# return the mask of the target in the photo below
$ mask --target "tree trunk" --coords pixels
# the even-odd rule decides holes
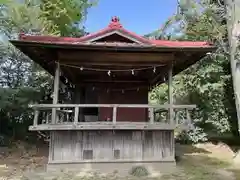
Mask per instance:
[[[240,65],[237,58],[239,58],[235,55],[237,54],[237,49],[239,38],[238,39],[240,27],[239,25],[240,17],[239,18],[240,13],[239,0],[225,0],[225,3],[227,11],[227,18],[228,36],[229,46],[230,58],[231,68],[233,83],[233,87],[235,99],[236,108],[238,121],[238,130],[240,130],[240,82]]]

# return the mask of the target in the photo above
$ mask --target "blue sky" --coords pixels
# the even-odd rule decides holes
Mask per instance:
[[[168,17],[172,15],[176,12],[177,4],[177,0],[98,0],[98,6],[94,7],[89,10],[86,22],[84,24],[86,27],[88,32],[94,32],[100,30],[108,25],[112,16],[118,16],[120,19],[120,21],[125,28],[129,30],[137,33],[143,35],[151,32],[158,29],[167,19]]]

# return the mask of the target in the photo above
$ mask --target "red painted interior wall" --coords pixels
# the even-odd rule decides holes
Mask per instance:
[[[123,92],[119,91],[111,92],[112,91],[106,92],[102,92],[99,94],[98,103],[101,104],[148,104],[148,91],[146,90],[140,90],[138,91],[127,91],[123,93]],[[148,109],[142,108],[117,108],[117,121],[141,122],[148,121]],[[102,121],[106,121],[107,119],[112,120],[112,112],[113,114],[112,108],[99,108],[99,119]]]

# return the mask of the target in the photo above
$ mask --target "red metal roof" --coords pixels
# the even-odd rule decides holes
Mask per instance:
[[[20,38],[21,41],[34,42],[45,43],[66,44],[88,44],[98,39],[109,36],[115,33],[119,33],[119,35],[131,40],[143,45],[150,45],[160,47],[183,47],[181,48],[188,47],[211,47],[213,46],[211,44],[207,42],[203,42],[181,41],[158,40],[151,40],[144,37],[138,35],[125,29],[120,22],[118,17],[113,17],[109,25],[105,28],[95,33],[92,33],[88,35],[79,38],[67,37],[45,36],[20,34],[19,38]]]

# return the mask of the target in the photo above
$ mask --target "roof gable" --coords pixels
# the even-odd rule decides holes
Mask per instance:
[[[84,42],[97,42],[95,41],[102,42],[106,42],[110,40],[112,42],[119,42],[119,39],[121,39],[120,43],[121,42],[130,42],[140,44],[151,44],[151,42],[147,39],[132,32],[128,31],[124,28],[120,22],[118,17],[113,17],[110,23],[107,28],[104,29],[95,33],[90,34],[86,36],[81,37],[79,40],[79,41]],[[120,38],[116,38],[114,41],[113,37],[122,37]]]
[[[102,35],[100,35],[94,38],[92,38],[86,41],[87,42],[126,42],[131,43],[144,44],[147,42],[144,42],[138,38],[137,38],[130,36],[123,31],[119,30],[113,30],[113,31],[106,33],[105,33]]]
[[[69,37],[48,36],[36,35],[27,35],[23,33],[19,33],[19,41],[26,42],[50,44],[67,45],[82,46],[80,45],[95,46],[118,47],[143,47],[143,46],[147,47],[151,46],[152,47],[177,48],[205,48],[209,47],[209,48],[213,47],[211,43],[198,41],[197,42],[187,41],[178,41],[162,40],[158,40],[148,39],[133,32],[131,32],[125,29],[120,22],[118,17],[112,17],[111,21],[107,27],[95,33],[92,33],[85,36],[79,38]]]
[[[115,42],[130,43],[136,43],[136,40],[134,39],[128,39],[130,38],[123,35],[122,34],[117,32],[113,32],[112,34],[108,34],[108,35],[99,39],[92,41],[93,42],[108,42],[110,43]]]

